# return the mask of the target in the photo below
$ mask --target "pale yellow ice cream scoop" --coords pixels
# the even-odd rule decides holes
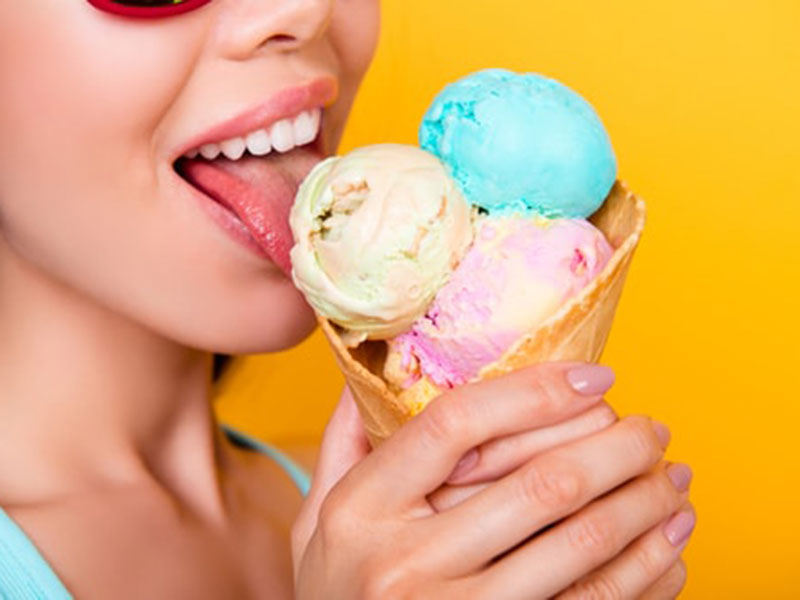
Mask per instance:
[[[345,156],[329,158],[315,167],[300,187],[290,217],[295,243],[291,253],[293,279],[315,310],[344,329],[343,340],[350,347],[366,339],[386,339],[408,330],[413,322],[424,313],[435,295],[470,246],[473,234],[471,208],[439,160],[431,154],[413,146],[385,144],[360,148]]]

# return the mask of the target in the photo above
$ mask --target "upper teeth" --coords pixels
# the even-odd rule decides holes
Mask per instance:
[[[317,137],[321,119],[321,109],[314,109],[300,113],[297,117],[284,119],[274,123],[268,128],[255,130],[241,137],[232,138],[219,143],[209,143],[185,153],[186,158],[194,158],[200,155],[209,160],[215,159],[221,154],[231,160],[237,160],[243,156],[247,150],[253,156],[262,156],[270,153],[273,149],[281,153],[287,152],[298,146],[302,146],[311,142]]]

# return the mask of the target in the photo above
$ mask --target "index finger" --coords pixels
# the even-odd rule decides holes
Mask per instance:
[[[331,490],[337,483],[352,467],[369,454],[369,446],[358,411],[349,388],[345,388],[338,404],[325,430],[318,461],[314,473],[309,493],[303,504],[292,529],[292,546],[295,569],[299,568],[300,560],[317,525],[318,513],[323,502]]]
[[[544,363],[521,369],[504,376],[463,386],[443,394],[372,453],[370,460],[361,464],[353,479],[362,479],[366,502],[379,510],[413,504],[439,487],[449,476],[459,459],[469,450],[491,439],[555,424],[578,414],[598,402],[614,382],[614,372],[609,368],[597,364],[573,363]],[[371,476],[373,471],[380,471],[381,477]]]

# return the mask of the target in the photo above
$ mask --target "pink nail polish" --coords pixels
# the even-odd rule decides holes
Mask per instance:
[[[689,512],[680,512],[671,518],[664,527],[664,534],[670,544],[676,547],[680,546],[688,540],[694,529],[696,523],[696,519],[693,513]]]
[[[473,448],[463,455],[458,462],[449,476],[447,481],[455,480],[464,475],[474,468],[477,464],[479,459],[479,453],[477,449]]]
[[[602,394],[609,390],[615,380],[615,375],[612,369],[606,366],[591,364],[587,364],[573,368],[566,373],[566,377],[569,384],[577,393],[586,396],[594,396]]]
[[[667,426],[659,421],[653,420],[652,422],[652,426],[657,436],[660,441],[663,448],[665,448],[669,445],[671,438],[671,433]]]
[[[688,489],[693,476],[691,468],[687,465],[679,463],[670,465],[666,470],[666,473],[674,486],[679,492],[683,492]]]

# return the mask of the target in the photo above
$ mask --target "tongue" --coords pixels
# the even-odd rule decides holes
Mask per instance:
[[[300,183],[321,157],[315,152],[306,148],[297,148],[286,154],[274,153],[266,157],[245,156],[235,162],[222,158],[211,161],[200,159],[181,159],[178,165],[178,172],[193,185],[237,215],[263,250],[288,275],[291,270],[289,254],[293,241],[288,222],[289,213]]]

